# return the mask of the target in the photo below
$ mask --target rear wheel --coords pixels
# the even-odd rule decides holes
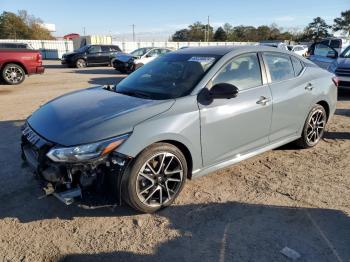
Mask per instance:
[[[123,199],[132,207],[141,212],[147,213],[151,213],[170,205],[175,199],[181,191],[185,183],[187,175],[187,165],[186,160],[181,151],[173,145],[165,143],[156,143],[145,150],[135,159],[132,166],[127,174],[123,184],[122,193],[123,191]]]
[[[12,85],[16,85],[21,83],[24,81],[25,77],[25,73],[24,69],[20,66],[16,64],[9,64],[5,66],[2,71],[2,77],[4,81],[8,84]]]
[[[323,106],[317,104],[313,107],[308,116],[304,125],[301,138],[300,138],[296,141],[297,145],[301,147],[302,148],[309,148],[314,146],[317,145],[322,138],[323,137],[326,124],[327,120],[327,115],[325,110]]]
[[[87,65],[85,60],[83,59],[78,59],[76,62],[76,67],[79,68],[85,68]]]

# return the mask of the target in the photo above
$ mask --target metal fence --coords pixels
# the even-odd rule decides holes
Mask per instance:
[[[257,43],[253,42],[131,42],[113,41],[113,44],[117,45],[125,52],[130,52],[138,48],[147,47],[167,47],[175,49],[178,49],[182,47],[212,46],[216,46],[235,45],[253,45]]]
[[[24,40],[16,39],[18,40],[10,39],[0,39],[0,42],[13,42],[26,43],[30,45],[33,49],[38,50],[40,51],[43,57],[43,59],[60,59],[64,53],[70,52],[74,50],[73,46],[73,42],[68,40],[67,41],[47,40]]]
[[[58,40],[28,40],[0,39],[0,42],[13,42],[26,43],[35,49],[40,51],[44,59],[60,59],[64,53],[71,52],[74,50],[73,41],[67,40],[60,41]],[[186,47],[191,46],[191,47],[198,46],[209,46],[242,45],[253,45],[257,43],[253,42],[165,42],[129,42],[113,41],[113,44],[117,45],[125,52],[130,52],[138,48],[145,47],[166,47],[174,49],[178,49],[182,47]]]

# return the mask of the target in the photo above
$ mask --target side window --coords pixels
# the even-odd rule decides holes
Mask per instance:
[[[291,60],[289,56],[287,55],[275,53],[265,53],[264,55],[271,77],[272,82],[281,81],[289,79],[294,78],[294,72]]]
[[[117,46],[110,46],[111,50],[111,51],[116,52],[121,52],[120,48]]]
[[[314,50],[314,55],[318,56],[327,57],[328,53],[330,52],[334,52],[334,51],[330,46],[322,44],[316,44]]]
[[[110,52],[111,51],[110,46],[101,46],[102,52]]]
[[[225,67],[221,69],[217,75],[213,80],[212,84],[227,83],[231,84],[235,86],[240,90],[243,90],[262,85],[262,79],[260,66],[258,58],[256,53],[251,53],[249,54],[245,54],[237,57],[230,61]]]
[[[167,53],[171,51],[167,49],[160,49],[160,54],[162,55]]]
[[[148,53],[149,58],[150,57],[155,57],[159,56],[160,52],[160,50],[159,49],[155,49],[151,51]]]
[[[91,53],[97,53],[101,52],[101,46],[91,46],[89,49],[89,53],[93,54]]]
[[[291,57],[291,58],[294,70],[295,76],[299,76],[303,70],[304,67],[301,61],[296,58],[292,56]]]
[[[336,40],[331,40],[330,45],[330,47],[335,48],[341,48],[342,44],[342,41],[339,39],[334,39]]]

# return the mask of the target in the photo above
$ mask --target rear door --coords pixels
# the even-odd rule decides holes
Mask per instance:
[[[106,46],[102,45],[101,48],[102,52],[101,53],[101,58],[100,63],[109,64],[110,62],[110,60],[112,55],[112,51],[110,47],[111,46]]]
[[[204,165],[206,166],[232,159],[253,150],[267,145],[272,113],[272,106],[271,95],[269,87],[263,80],[262,73],[257,53],[247,53],[234,58],[222,68],[208,85],[207,88],[209,89],[216,84],[223,83],[228,83],[236,86],[239,90],[237,97],[230,99],[214,99],[209,105],[199,103],[201,126],[201,138],[203,161]]]
[[[268,80],[272,95],[273,106],[272,121],[269,140],[271,142],[275,142],[290,137],[295,136],[305,121],[305,113],[307,112],[312,99],[312,79],[305,79],[304,75],[305,67],[301,60],[283,53],[273,52],[264,52],[263,56],[266,67],[267,65]]]

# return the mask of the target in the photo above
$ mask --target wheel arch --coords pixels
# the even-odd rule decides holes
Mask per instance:
[[[327,122],[330,116],[330,107],[328,103],[324,100],[321,100],[316,103],[316,104],[320,105],[324,108],[326,112],[327,120]]]
[[[192,177],[193,161],[191,153],[187,146],[182,143],[178,141],[172,140],[164,140],[156,142],[159,143],[167,143],[172,145],[178,148],[183,154],[186,160],[188,168],[187,178],[189,179],[193,178]]]

